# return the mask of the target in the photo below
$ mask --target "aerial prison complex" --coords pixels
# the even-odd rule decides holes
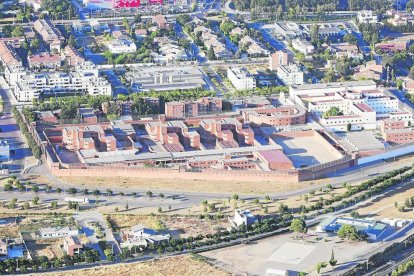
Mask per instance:
[[[394,154],[403,154],[414,142],[411,113],[399,108],[398,100],[385,94],[373,81],[355,81],[342,83],[291,85],[288,94],[282,93],[272,97],[257,96],[239,99],[204,98],[192,101],[165,102],[165,114],[136,120],[129,116],[129,102],[117,102],[125,112],[118,120],[101,122],[96,118],[107,109],[104,103],[101,110],[79,108],[80,120],[77,124],[59,124],[53,112],[38,112],[38,120],[28,125],[30,129],[46,154],[48,163],[54,173],[61,174],[83,173],[88,174],[102,170],[112,170],[121,175],[123,171],[141,175],[151,171],[150,175],[178,173],[184,177],[206,177],[239,176],[245,179],[262,177],[292,179],[296,181],[319,177],[338,170]],[[144,98],[153,105],[161,104],[156,98]],[[231,111],[223,111],[224,101],[231,106]],[[406,148],[396,147],[398,152],[394,152],[394,145],[403,144]],[[383,139],[379,139],[373,130],[382,133]],[[48,125],[41,122],[48,121]]]

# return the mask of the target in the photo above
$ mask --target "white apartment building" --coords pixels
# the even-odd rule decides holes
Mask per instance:
[[[277,76],[282,80],[285,85],[302,85],[304,82],[304,74],[300,67],[297,65],[293,63],[292,63],[288,65],[279,65],[278,69],[277,70]]]
[[[357,92],[352,91],[342,92],[329,92],[322,95],[301,95],[297,96],[298,102],[302,104],[307,103],[308,111],[318,116],[322,124],[333,131],[347,131],[350,124],[351,130],[376,129],[376,124],[377,120],[387,117],[398,118],[402,118],[402,120],[410,120],[413,116],[407,116],[406,112],[400,112],[397,99],[393,97],[384,96],[380,90],[370,90]],[[325,113],[334,107],[338,108],[343,115],[333,116],[325,119]]]
[[[16,52],[13,46],[4,41],[0,41],[0,61],[4,68],[4,73],[5,79],[11,86],[15,84],[21,75],[25,74],[25,69],[19,56]]]
[[[14,93],[17,100],[24,102],[30,101],[35,98],[38,98],[42,95],[54,95],[66,93],[72,93],[76,92],[83,93],[87,93],[93,95],[112,95],[112,90],[111,86],[106,79],[99,77],[98,70],[92,63],[88,62],[76,67],[76,71],[68,73],[59,72],[49,73],[27,73],[26,75],[22,75],[14,86]]]
[[[235,88],[237,90],[248,90],[256,88],[256,80],[255,78],[246,68],[242,67],[237,68],[233,67],[233,68],[229,67],[227,71],[227,76],[232,84]]]
[[[131,53],[136,52],[137,48],[134,42],[128,39],[117,39],[107,42],[106,46],[107,46],[109,51],[114,54]]]
[[[361,10],[363,11],[358,11],[357,18],[357,19],[359,23],[368,24],[368,23],[371,24],[378,23],[378,16],[374,14],[372,10]]]
[[[344,92],[349,90],[356,91],[369,91],[376,90],[377,86],[375,82],[371,80],[366,80],[362,81],[351,81],[345,82],[323,83],[308,84],[298,85],[291,85],[289,88],[289,97],[296,100],[296,96],[303,95],[322,95],[326,93],[340,92]]]
[[[347,131],[349,126],[351,131],[366,130],[375,130],[377,125],[376,124],[376,112],[371,108],[367,105],[362,103],[363,104],[356,104],[350,106],[350,114],[346,115],[334,116],[327,118],[321,117],[320,121],[324,126],[332,131],[338,132],[342,132]]]
[[[378,115],[383,114],[389,115],[389,113],[397,112],[400,110],[398,104],[399,102],[397,98],[386,96],[383,96],[379,97],[373,97],[367,98],[366,103],[368,105],[375,110]]]
[[[307,56],[313,55],[315,51],[315,47],[308,41],[305,39],[296,39],[292,40],[292,47],[297,51]]]

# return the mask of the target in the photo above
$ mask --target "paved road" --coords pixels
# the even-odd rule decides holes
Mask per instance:
[[[170,204],[172,210],[185,209],[200,203],[204,200],[210,200],[220,198],[225,198],[232,194],[223,193],[185,192],[181,191],[161,190],[152,190],[153,194],[162,193],[166,196],[164,199],[157,197],[149,198],[145,195],[148,189],[113,188],[114,193],[123,192],[126,194],[130,194],[134,192],[138,193],[138,197],[126,196],[98,196],[100,197],[87,196],[94,200],[97,200],[98,204],[106,204],[115,208],[117,206],[124,207],[127,200],[130,208],[151,207],[156,208],[160,206],[166,211]],[[386,172],[405,166],[412,166],[411,160],[403,162],[383,162],[337,173],[336,177],[329,178],[320,184],[298,190],[269,194],[273,198],[277,198],[294,197],[308,193],[312,190],[316,190],[329,184],[335,187],[340,186],[345,182],[352,183],[365,180]],[[70,187],[75,187],[75,185],[63,182],[49,172],[45,165],[39,165],[29,170],[29,174],[39,175],[39,174],[47,176],[49,181],[54,186],[66,190]],[[12,197],[17,197],[23,200],[31,200],[35,194],[15,192],[11,193],[7,192],[0,192],[0,199],[8,199]],[[57,200],[63,202],[64,197],[69,195],[52,193],[50,194],[43,194],[39,193],[40,200],[48,201]],[[262,195],[252,194],[242,195],[241,198],[248,199],[265,197]],[[96,189],[104,190],[98,186],[88,186],[89,191]],[[85,187],[77,187],[82,191]],[[177,199],[172,199],[173,195]]]
[[[9,168],[9,173],[20,173],[26,165],[26,157],[31,156],[31,152],[27,145],[25,145],[21,137],[21,134],[16,122],[11,113],[13,98],[9,89],[2,89],[2,87],[7,87],[4,83],[4,79],[0,77],[0,95],[3,100],[4,104],[4,112],[0,117],[0,121],[1,131],[0,136],[9,142],[11,146],[11,162],[5,162]]]

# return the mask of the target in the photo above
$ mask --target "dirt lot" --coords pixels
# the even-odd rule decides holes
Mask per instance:
[[[263,194],[290,191],[300,189],[302,189],[321,182],[322,181],[317,181],[297,183],[280,183],[268,181],[254,183],[237,181],[233,182],[227,181],[195,180],[173,179],[148,179],[117,177],[103,177],[99,178],[95,177],[59,177],[60,180],[66,183],[71,183],[72,185],[88,187],[90,190],[92,187],[107,188],[121,188],[157,190],[186,191],[206,192],[217,193],[232,193],[237,190],[239,194],[256,194],[258,193]]]
[[[59,238],[60,239],[47,239],[32,241],[27,241],[26,244],[33,257],[48,256],[46,257],[51,258],[55,257],[59,258],[63,257],[63,253],[59,246],[63,244],[63,239]]]
[[[166,229],[172,231],[173,235],[178,230],[180,237],[196,236],[199,234],[214,234],[218,228],[228,227],[228,224],[225,219],[220,221],[214,220],[202,220],[195,218],[189,217],[153,216],[131,215],[120,215],[112,214],[108,216],[122,229],[127,229],[135,225],[140,224],[144,225],[146,227],[158,230],[162,230]]]
[[[15,238],[19,236],[19,227],[16,225],[1,225],[0,228],[0,238],[7,238],[5,237],[11,238]]]
[[[160,275],[181,276],[185,275],[188,276],[197,276],[212,275],[219,276],[230,275],[218,269],[217,269],[202,261],[194,259],[188,256],[182,256],[178,257],[174,257],[142,263],[115,265],[89,269],[71,271],[70,276],[91,276],[114,275],[120,276],[145,275],[151,276]],[[65,276],[70,273],[64,272],[52,272],[50,273],[44,273],[44,275],[53,276]]]

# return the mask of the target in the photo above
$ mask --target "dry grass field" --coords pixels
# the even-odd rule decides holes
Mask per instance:
[[[111,220],[115,222],[121,230],[126,229],[138,224],[142,224],[146,227],[158,230],[166,229],[171,231],[178,230],[180,233],[180,237],[196,236],[200,234],[212,234],[216,233],[218,228],[224,228],[228,226],[228,224],[225,219],[219,221],[215,220],[206,220],[208,219],[201,220],[197,218],[188,217],[172,216],[166,216],[162,215],[156,216],[132,215],[125,215],[111,214],[105,216],[109,216]]]
[[[180,256],[178,257],[174,257],[151,261],[146,263],[124,264],[114,265],[88,269],[69,271],[71,272],[58,272],[44,273],[44,275],[51,276],[64,276],[68,275],[75,276],[107,276],[105,275],[130,276],[136,275],[145,276],[156,276],[160,275],[179,276],[208,276],[212,275],[217,276],[224,276],[228,274],[211,266],[205,262],[195,259],[189,256]]]
[[[393,218],[414,219],[414,214],[412,208],[408,208],[406,212],[400,212],[395,206],[395,201],[400,206],[404,205],[406,198],[414,196],[414,184],[412,184],[385,196],[379,198],[375,200],[371,203],[368,203],[357,210],[360,215],[367,215],[379,218]]]
[[[45,240],[27,241],[26,244],[29,250],[33,255],[34,257],[47,256],[48,258],[52,258],[55,257],[59,258],[63,257],[63,253],[59,246],[63,244],[63,239],[43,239]]]
[[[132,177],[89,177],[58,177],[63,182],[73,185],[91,188],[91,187],[112,188],[145,189],[153,191],[159,190],[182,191],[198,192],[217,193],[234,193],[235,190],[240,194],[264,194],[290,191],[304,188],[321,183],[321,181],[317,181],[297,183],[284,183],[268,181],[259,182],[225,181],[173,179],[143,179]]]

